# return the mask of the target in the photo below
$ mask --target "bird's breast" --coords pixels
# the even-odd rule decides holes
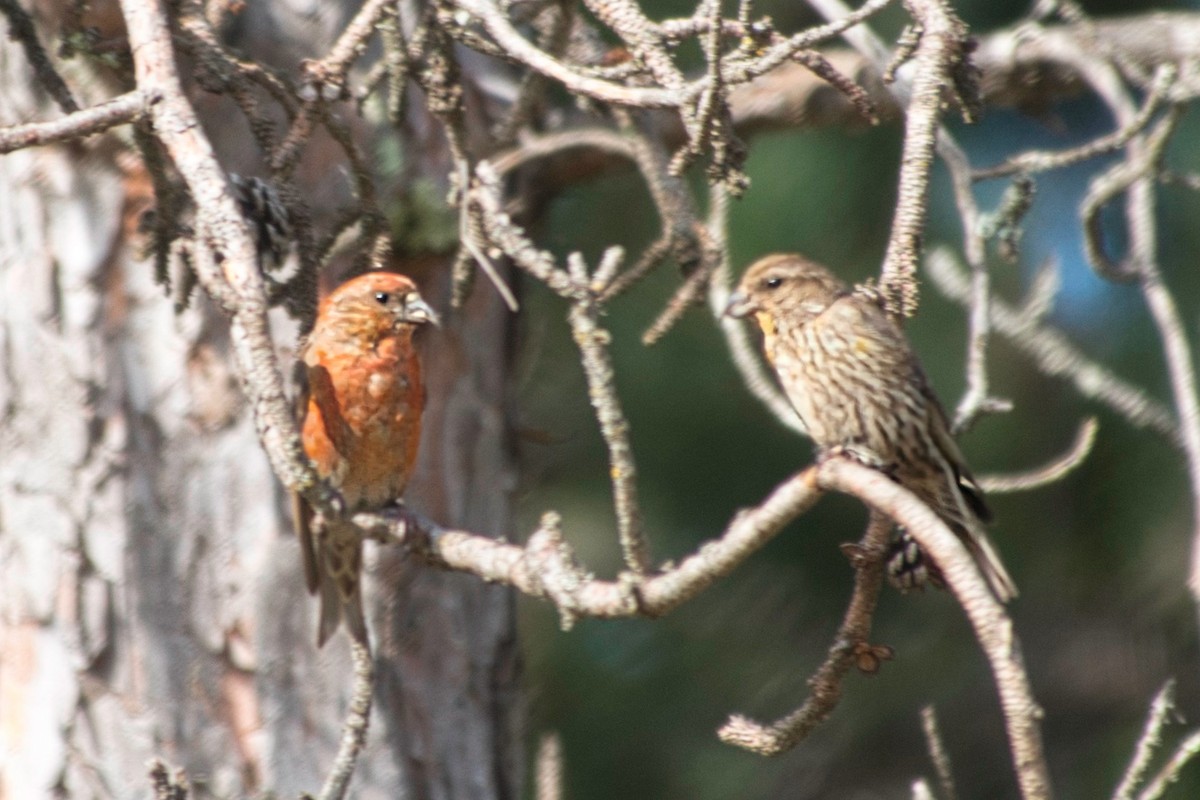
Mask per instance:
[[[310,414],[338,416],[340,420],[328,420],[347,433],[336,444],[327,440],[315,449],[324,452],[336,451],[336,457],[321,459],[310,452],[324,476],[340,489],[350,507],[373,507],[389,502],[402,494],[417,455],[424,398],[420,365],[414,350],[392,343],[352,355],[323,359],[320,363],[328,370],[337,408],[310,408]],[[320,439],[327,439],[325,431],[331,426],[318,417],[312,425],[306,419],[306,432]]]

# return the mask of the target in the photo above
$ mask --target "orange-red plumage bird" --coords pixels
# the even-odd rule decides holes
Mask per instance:
[[[346,281],[324,300],[302,353],[307,379],[307,399],[303,405],[301,429],[303,447],[320,475],[342,494],[348,511],[380,507],[401,498],[417,457],[425,397],[420,360],[412,338],[419,327],[438,318],[408,277],[395,273],[371,272]],[[366,644],[367,636],[360,591],[361,533],[348,522],[313,522],[311,510],[302,501],[297,504],[296,521],[309,591],[320,595],[321,607],[318,644],[323,645],[344,617],[352,637]]]

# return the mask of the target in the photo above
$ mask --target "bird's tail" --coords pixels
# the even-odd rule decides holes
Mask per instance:
[[[317,587],[321,605],[318,635],[318,647],[322,646],[334,634],[343,618],[352,637],[366,646],[368,638],[361,596],[361,574],[362,548],[358,531],[338,529],[346,523],[334,523],[321,533],[317,554],[319,562]]]
[[[1004,604],[1018,596],[1018,590],[987,534],[980,525],[969,525],[963,526],[953,526],[972,556],[996,598]]]
[[[886,560],[888,579],[898,589],[903,592],[921,588],[928,582],[939,588],[945,588],[945,581],[940,569],[922,550],[908,531],[898,526],[889,545]],[[979,525],[966,525],[951,522],[951,527],[969,551],[995,597],[1002,603],[1006,603],[1018,596],[1018,590],[986,533]]]

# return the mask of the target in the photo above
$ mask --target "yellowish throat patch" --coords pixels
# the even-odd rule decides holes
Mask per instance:
[[[773,316],[764,311],[758,311],[754,314],[764,334],[769,337],[773,337],[776,332],[776,325]]]
[[[769,363],[773,366],[775,365],[774,351],[775,353],[776,324],[773,316],[766,312],[762,311],[756,311],[755,316],[764,336],[764,353]]]

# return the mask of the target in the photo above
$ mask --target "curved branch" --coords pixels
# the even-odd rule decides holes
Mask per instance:
[[[1085,420],[1080,426],[1073,442],[1067,452],[1042,467],[1026,472],[1002,475],[983,475],[978,478],[979,485],[985,493],[994,494],[1029,490],[1041,487],[1057,481],[1080,465],[1089,455],[1094,444],[1099,425],[1095,416]]]
[[[1050,798],[1051,786],[1044,756],[1039,721],[1043,713],[1034,698],[1023,662],[1019,640],[1003,605],[997,601],[963,544],[931,510],[906,489],[879,472],[842,458],[830,458],[821,464],[818,479],[821,487],[853,495],[903,526],[941,569],[948,587],[963,608],[989,661],[998,689],[1021,794],[1027,800]]]
[[[868,665],[877,669],[879,657],[867,642],[883,578],[885,545],[892,528],[890,520],[885,515],[873,513],[862,541],[857,545],[845,545],[856,572],[854,589],[842,623],[824,662],[809,681],[811,693],[799,709],[776,722],[765,725],[736,714],[717,732],[722,741],[767,756],[777,755],[793,748],[831,715],[841,697],[843,679],[853,665],[866,655]]]
[[[992,298],[990,305],[991,320],[997,331],[1033,360],[1043,374],[1069,379],[1083,397],[1099,401],[1118,413],[1135,426],[1154,429],[1174,444],[1179,444],[1179,430],[1171,411],[1138,387],[1130,384],[1084,354],[1058,330],[1042,323],[1036,314],[1021,313],[997,298]],[[961,304],[969,304],[970,286],[967,278],[951,259],[930,259],[927,265],[927,272],[937,288],[949,298]]]

